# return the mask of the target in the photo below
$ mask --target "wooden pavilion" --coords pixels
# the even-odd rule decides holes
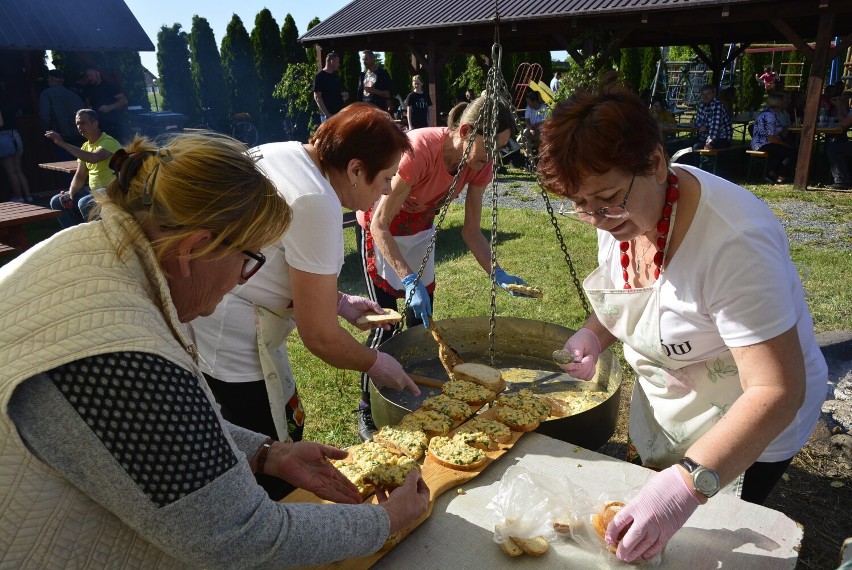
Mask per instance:
[[[506,52],[566,50],[576,61],[598,49],[607,52],[624,47],[691,46],[718,79],[722,68],[754,42],[780,41],[793,43],[811,64],[801,144],[794,183],[799,190],[806,188],[818,108],[828,62],[852,45],[852,0],[542,0],[535,2],[524,0],[403,0],[377,8],[373,0],[354,0],[299,38],[303,44],[316,46],[320,68],[324,50],[408,51],[412,54],[413,68],[424,68],[432,78],[454,53],[480,54],[489,59],[496,32]],[[606,46],[595,48],[590,31],[610,35]],[[724,48],[733,41],[739,47],[729,55]],[[437,101],[434,84],[430,86],[432,100]],[[842,37],[836,45],[830,45],[833,37]],[[709,51],[701,50],[700,45],[710,45]]]

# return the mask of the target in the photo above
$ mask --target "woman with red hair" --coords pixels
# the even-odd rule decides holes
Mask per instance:
[[[607,526],[606,541],[618,547],[615,555],[625,561],[654,557],[696,509],[721,489],[761,504],[815,427],[825,395],[826,364],[815,340],[813,326],[783,227],[764,203],[741,187],[696,168],[669,164],[657,124],[635,93],[611,85],[595,93],[578,93],[558,105],[542,128],[539,167],[542,185],[550,192],[569,199],[574,207],[567,215],[597,228],[599,266],[583,283],[594,310],[583,327],[566,342],[564,349],[574,355],[574,362],[563,366],[572,376],[588,380],[594,376],[600,351],[621,340],[626,359],[636,373],[630,412],[628,458],[659,471]]]
[[[263,144],[250,152],[259,154],[258,165],[269,176],[293,212],[292,223],[282,238],[262,251],[267,260],[263,269],[250,281],[229,292],[211,316],[195,320],[193,324],[210,385],[222,408],[223,416],[231,422],[280,439],[300,440],[305,419],[288,359],[285,338],[297,326],[301,339],[310,352],[334,367],[366,372],[377,385],[420,392],[395,358],[361,344],[339,324],[339,316],[356,326],[356,319],[366,312],[382,312],[381,306],[367,299],[338,291],[337,279],[344,260],[342,208],[367,209],[390,190],[390,184],[403,154],[410,150],[411,144],[386,113],[367,103],[353,103],[322,123],[308,144],[293,142]],[[259,479],[273,496],[279,498],[291,489],[276,480]]]

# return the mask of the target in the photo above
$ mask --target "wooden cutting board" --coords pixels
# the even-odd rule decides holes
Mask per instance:
[[[430,503],[422,517],[407,527],[390,537],[379,551],[367,557],[348,559],[311,568],[322,569],[334,569],[357,570],[368,569],[430,516],[436,500],[440,495],[473,479],[486,469],[490,464],[503,455],[516,443],[523,433],[513,431],[511,441],[505,444],[498,444],[498,449],[486,452],[487,459],[485,464],[476,470],[470,471],[455,470],[439,465],[426,456],[421,465],[421,474],[430,490]],[[283,503],[300,502],[328,502],[303,489],[298,489],[281,499]],[[491,408],[476,417],[496,419],[496,408]],[[364,501],[368,504],[377,502],[374,495]]]

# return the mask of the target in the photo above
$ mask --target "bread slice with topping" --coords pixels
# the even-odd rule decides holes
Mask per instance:
[[[452,378],[472,382],[480,385],[495,393],[502,391],[505,386],[500,370],[482,364],[474,363],[464,363],[456,365],[453,369]]]
[[[483,386],[469,381],[457,379],[453,379],[443,384],[442,388],[442,392],[449,397],[461,400],[475,406],[480,406],[490,401],[495,397],[495,393]]]
[[[355,485],[362,498],[365,498],[374,492],[375,487],[365,479],[365,471],[359,464],[342,460],[337,460],[332,462],[335,467],[351,482]]]
[[[512,437],[511,430],[507,425],[495,420],[477,417],[465,423],[456,430],[456,433],[470,433],[482,432],[489,436],[495,443],[507,443],[511,441]]]
[[[373,434],[373,441],[382,444],[390,450],[396,453],[405,455],[416,460],[423,456],[428,445],[428,439],[426,435],[422,430],[413,428],[404,428],[392,426],[384,426],[377,432]]]
[[[470,471],[475,470],[484,465],[487,460],[485,453],[481,450],[465,444],[465,443],[442,436],[431,439],[428,450],[428,455],[437,463],[442,466],[457,470]]]
[[[462,432],[456,432],[452,439],[461,442],[481,450],[486,451],[495,449],[496,445],[490,437],[484,431],[466,431]]]
[[[497,420],[508,426],[512,431],[523,432],[533,431],[538,427],[540,423],[536,415],[526,410],[505,406],[499,406],[497,409]]]
[[[496,401],[496,406],[507,406],[528,412],[536,418],[540,422],[546,420],[551,414],[551,405],[549,401],[538,396],[529,390],[523,388],[518,394],[501,394]]]
[[[440,394],[427,398],[423,401],[422,410],[431,410],[436,411],[448,416],[454,420],[464,420],[472,415],[471,407],[466,402],[452,398],[444,394]]]
[[[377,487],[389,490],[396,488],[403,485],[406,476],[409,472],[420,469],[416,460],[406,456],[393,455],[393,458],[387,461],[379,462],[373,462],[366,464],[360,464],[365,471],[365,479]]]
[[[419,429],[426,433],[427,437],[433,437],[448,434],[453,425],[453,420],[448,416],[437,411],[425,410],[418,410],[405,415],[397,425],[397,427],[407,429]]]

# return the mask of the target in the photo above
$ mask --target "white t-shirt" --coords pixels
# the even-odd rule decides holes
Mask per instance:
[[[660,291],[660,324],[661,342],[670,349],[670,359],[693,361],[705,360],[731,347],[742,347],[773,339],[796,324],[804,357],[807,376],[807,392],[805,401],[791,425],[769,445],[758,460],[772,462],[788,459],[805,444],[817,421],[826,393],[827,367],[814,335],[812,319],[804,299],[803,289],[795,267],[790,258],[788,239],[779,221],[762,201],[741,187],[696,168],[677,165],[693,174],[701,184],[701,197],[692,223],[678,250],[667,267]],[[623,283],[617,242],[608,232],[598,231],[600,264],[609,263],[611,280],[617,288]]]
[[[213,315],[196,319],[192,324],[205,370],[214,377],[227,382],[249,382],[263,379],[257,345],[254,304],[274,309],[288,307],[292,302],[289,270],[291,266],[302,271],[322,275],[338,275],[343,265],[344,255],[341,202],[330,184],[323,176],[301,144],[297,142],[264,144],[256,149],[262,156],[258,164],[273,182],[292,210],[292,221],[286,233],[278,242],[262,251],[267,260],[263,268],[245,284],[235,287],[218,306]]]

